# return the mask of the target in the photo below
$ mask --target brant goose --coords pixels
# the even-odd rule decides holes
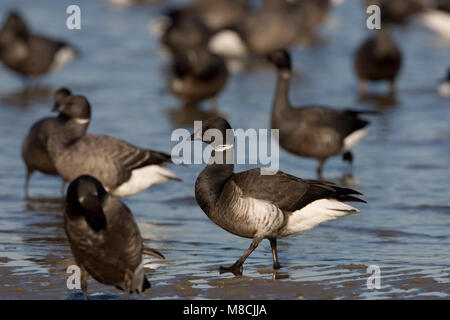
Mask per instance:
[[[233,140],[228,139],[226,144],[219,144],[215,140],[211,143],[205,134],[209,129],[219,130],[225,138],[232,128],[224,118],[213,118],[203,123],[201,128],[191,136],[190,140],[200,140],[211,145],[213,149],[209,163],[197,178],[195,186],[195,197],[200,207],[212,221],[227,231],[241,237],[249,238],[253,240],[248,250],[231,267],[221,267],[220,271],[241,274],[244,261],[256,248],[263,239],[268,239],[271,243],[273,258],[273,265],[275,269],[280,268],[277,253],[277,239],[293,234],[311,229],[323,222],[336,219],[346,215],[359,212],[359,210],[345,203],[349,201],[366,202],[353,196],[361,193],[351,189],[338,187],[331,183],[311,180],[303,180],[294,176],[279,171],[271,175],[262,174],[262,169],[258,168],[234,174]]]
[[[244,59],[249,57],[262,57],[273,51],[278,50],[285,49],[295,44],[299,34],[299,17],[283,7],[276,10],[264,9],[249,15],[238,24],[220,31],[215,34],[210,40],[208,45],[212,51],[228,58],[235,58]]]
[[[228,71],[224,58],[212,53],[205,47],[198,47],[200,48],[190,49],[176,55],[174,61],[172,68],[172,77],[170,81],[170,91],[182,101],[185,107],[192,107],[197,106],[199,102],[205,99],[211,99],[215,104],[217,95],[224,87],[228,78]]]
[[[3,26],[0,31],[0,59],[4,64],[8,68],[24,77],[37,77],[41,75],[58,69],[74,59],[78,54],[77,50],[65,42],[54,40],[37,35],[31,33],[22,17],[16,12],[11,12],[8,16]]]
[[[400,1],[384,0],[366,0],[366,7],[372,5],[376,5],[378,6],[387,13],[387,21],[391,23],[402,24],[406,23],[410,17],[424,10],[425,8],[425,0],[404,0]]]
[[[123,7],[129,7],[139,5],[154,5],[161,4],[165,2],[165,0],[110,0],[111,3],[118,6]]]
[[[402,53],[394,41],[390,34],[389,28],[387,23],[389,15],[383,7],[381,10],[381,20],[383,25],[381,29],[376,31],[376,35],[370,37],[362,43],[355,53],[354,64],[354,68],[360,84],[360,92],[362,95],[367,94],[368,90],[367,85],[367,81],[389,81],[390,85],[390,93],[395,92],[395,81],[402,65]]]
[[[297,16],[298,20],[297,33],[298,31],[298,39],[301,43],[305,43],[305,41],[309,41],[314,38],[316,29],[323,23],[327,16],[329,8],[331,4],[331,0],[264,0],[262,6],[263,10],[278,10],[282,9],[286,10],[289,14]]]
[[[447,72],[447,74],[446,78],[442,79],[438,87],[438,93],[442,96],[446,98],[450,99],[450,67]]]
[[[213,31],[217,31],[240,22],[250,10],[249,0],[196,0],[188,3],[183,7],[169,9],[169,13],[177,10],[178,17],[192,17],[197,19],[203,23],[207,28]],[[167,21],[170,23],[173,17],[166,15]]]
[[[133,215],[129,208],[116,198],[110,195],[96,178],[88,175],[82,175],[73,181],[68,188],[64,212],[64,225],[74,258],[81,271],[81,285],[85,301],[87,298],[87,280],[90,275],[99,282],[106,285],[113,285],[126,292],[127,300],[130,293],[141,293],[151,285],[144,275],[144,267],[142,261],[142,254],[148,254],[164,259],[163,255],[153,249],[144,248],[141,235]]]
[[[446,2],[438,3],[434,9],[428,9],[426,10],[418,16],[419,21],[426,27],[432,30],[444,38],[450,39],[450,1],[446,0],[444,1]]]
[[[269,59],[278,69],[278,78],[272,108],[271,125],[272,129],[279,129],[279,144],[286,150],[299,156],[316,158],[319,162],[317,173],[320,179],[323,165],[326,159],[332,156],[343,154],[343,158],[351,163],[353,159],[351,150],[368,132],[367,126],[369,122],[359,118],[360,111],[350,110],[337,110],[319,105],[311,105],[294,108],[289,101],[289,88],[291,80],[291,61],[289,53],[285,51],[278,51],[269,55]]]
[[[69,182],[83,174],[89,174],[100,180],[108,192],[116,196],[123,197],[135,194],[154,185],[169,180],[179,180],[173,172],[162,166],[166,162],[172,161],[170,155],[161,152],[140,148],[118,139],[106,135],[94,134],[85,134],[91,118],[91,109],[88,100],[83,96],[74,95],[67,98],[58,108],[59,112],[69,117],[57,134],[53,134],[48,141],[48,148],[50,156],[58,172],[62,178]]]
[[[226,27],[234,25],[241,21],[249,9],[249,0],[197,0],[179,8],[170,8],[167,13],[155,19],[150,22],[150,27],[153,33],[159,37],[164,45],[170,49],[172,53],[184,52],[184,50],[206,45],[213,33]]]
[[[195,16],[185,15],[179,10],[176,9],[171,11],[165,16],[157,18],[157,21],[153,22],[152,23],[151,27],[154,33],[161,39],[161,43],[174,55],[196,47],[207,45],[209,39],[211,35],[211,32],[203,22]]]
[[[26,166],[25,197],[28,198],[28,187],[31,176],[34,171],[38,171],[50,175],[58,175],[56,168],[48,153],[48,140],[50,136],[59,130],[68,119],[69,118],[61,113],[56,117],[47,117],[36,122],[31,128],[28,134],[25,138],[22,145],[22,158]],[[55,104],[53,109],[57,109],[71,93],[67,88],[60,88],[54,95]],[[62,194],[64,194],[65,182],[63,179],[61,190]]]

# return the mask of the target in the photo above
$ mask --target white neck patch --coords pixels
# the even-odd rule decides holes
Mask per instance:
[[[235,146],[232,144],[223,144],[221,145],[220,145],[213,147],[214,151],[215,151],[221,152],[232,148]]]
[[[78,124],[84,124],[89,123],[90,119],[89,118],[85,119],[81,118],[74,118],[74,121]]]

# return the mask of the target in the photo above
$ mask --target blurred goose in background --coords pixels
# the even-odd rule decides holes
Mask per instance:
[[[122,7],[130,7],[138,5],[153,5],[162,4],[167,0],[108,0],[113,4]]]
[[[418,16],[419,21],[426,27],[431,30],[432,30],[447,40],[450,40],[450,0],[436,0],[433,6],[426,10]]]
[[[450,1],[446,0],[436,0],[436,9],[445,12],[450,13]]]
[[[69,185],[64,212],[64,228],[69,241],[74,258],[81,271],[81,286],[85,300],[87,300],[87,280],[90,275],[99,282],[106,285],[113,285],[126,292],[127,300],[130,293],[141,293],[150,287],[150,283],[145,276],[142,255],[147,254],[163,259],[163,255],[151,248],[144,248],[141,235],[133,215],[129,208],[116,198],[110,195],[95,177],[84,175],[77,178]]]
[[[57,170],[48,152],[48,143],[49,137],[58,131],[69,118],[65,115],[61,113],[56,117],[48,117],[40,120],[34,123],[24,140],[22,146],[22,158],[26,167],[25,192],[25,197],[28,198],[28,187],[30,178],[34,171],[38,171],[45,174],[52,175],[58,175]],[[71,94],[70,89],[62,88],[55,92],[54,97],[55,104],[53,109],[57,109]],[[64,194],[65,181],[63,179],[61,190],[62,194]]]
[[[204,99],[212,99],[215,108],[217,97],[226,84],[228,77],[228,72],[224,58],[212,53],[205,47],[199,47],[194,49],[190,49],[178,54],[174,58],[174,62],[172,68],[172,77],[170,81],[170,91],[182,101],[184,106],[188,108],[195,107]]]
[[[182,14],[179,10],[175,10],[170,12],[165,16],[166,22],[164,22],[165,26],[156,26],[156,32],[159,36],[162,44],[169,50],[172,55],[176,55],[191,49],[199,47],[206,46],[212,33],[202,21],[196,17]]]
[[[205,45],[214,32],[223,28],[236,24],[243,19],[249,9],[249,0],[196,0],[183,7],[170,9],[163,15],[154,19],[150,23],[151,31],[173,52],[177,53],[189,49]]]
[[[249,0],[196,0],[187,3],[185,6],[176,8],[171,8],[168,13],[156,19],[157,24],[159,21],[164,31],[164,26],[168,26],[173,23],[174,18],[173,13],[176,12],[176,18],[183,18],[192,17],[197,19],[203,23],[209,30],[216,31],[238,23],[247,15],[250,9]]]
[[[263,9],[248,16],[238,24],[234,26],[218,32],[210,39],[209,46],[211,51],[228,58],[234,58],[245,59],[249,57],[254,57],[261,58],[273,51],[288,48],[295,44],[298,37],[298,29],[299,17],[291,12],[284,6],[279,6],[276,10],[268,9]]]
[[[25,79],[30,77],[35,78],[47,73],[54,71],[62,67],[72,60],[78,55],[78,51],[73,47],[65,42],[48,38],[38,35],[32,34],[23,18],[16,12],[10,12],[0,31],[0,59],[6,67],[22,76]]]
[[[395,82],[402,65],[402,54],[399,48],[390,34],[389,23],[389,14],[383,7],[381,10],[381,20],[382,24],[380,30],[375,30],[376,34],[363,41],[357,50],[354,59],[354,69],[359,80],[360,88],[360,92],[363,96],[368,93],[368,81],[388,81],[390,85],[390,94],[395,93]]]
[[[170,180],[179,180],[173,172],[163,166],[163,164],[171,161],[171,156],[165,153],[137,147],[122,140],[105,135],[95,134],[85,134],[91,118],[91,109],[88,100],[83,96],[74,95],[69,97],[58,107],[58,111],[69,118],[58,133],[51,136],[48,142],[49,155],[62,178],[69,182],[81,175],[86,174],[91,175],[100,180],[107,191],[116,196],[123,197],[135,194],[154,185]]]
[[[276,66],[278,75],[276,88],[272,105],[271,128],[279,130],[279,144],[287,151],[303,157],[311,157],[318,160],[317,174],[320,179],[324,162],[331,156],[342,155],[344,160],[351,163],[354,159],[351,151],[368,133],[367,127],[369,122],[359,118],[360,111],[348,110],[338,110],[319,105],[310,105],[299,107],[293,107],[289,100],[289,91],[292,73],[291,61],[289,53],[285,51],[278,51],[268,55],[269,61]]]
[[[278,171],[271,174],[263,174],[261,167],[238,173],[234,173],[234,140],[228,139],[225,144],[205,138],[205,132],[214,129],[220,131],[223,137],[229,137],[230,125],[224,118],[214,118],[202,123],[202,127],[191,136],[191,140],[199,140],[211,145],[213,150],[208,164],[199,175],[195,184],[195,197],[197,202],[206,215],[216,224],[228,232],[241,237],[252,239],[252,243],[246,252],[232,265],[228,267],[220,267],[221,272],[231,272],[235,274],[242,274],[242,267],[246,259],[257,247],[263,239],[268,239],[271,243],[274,270],[280,268],[277,251],[277,239],[314,228],[321,223],[354,213],[358,214],[359,210],[345,203],[349,201],[366,202],[354,196],[361,193],[351,189],[337,187],[333,184],[310,180],[303,180],[294,176]]]
[[[400,0],[402,1],[394,0],[366,0],[366,6],[376,5],[386,11],[386,22],[393,23],[402,24],[407,22],[409,18],[421,12],[425,9],[427,0]]]
[[[328,0],[263,0],[262,6],[262,10],[267,10],[271,11],[278,10],[285,10],[288,14],[296,16],[298,23],[297,29],[298,34],[298,38],[297,40],[304,44],[309,44],[315,36],[315,33],[317,29],[324,21],[327,16],[332,1]]]
[[[446,98],[450,99],[450,68],[449,66],[446,77],[443,79],[441,81],[438,87],[438,93],[442,96]]]

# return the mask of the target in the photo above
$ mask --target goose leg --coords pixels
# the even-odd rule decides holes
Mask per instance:
[[[250,254],[254,251],[262,240],[263,239],[257,238],[255,238],[248,249],[234,264],[229,267],[222,267],[221,265],[220,269],[219,267],[220,273],[230,272],[236,275],[241,275],[242,273],[242,266],[245,261]]]
[[[396,89],[395,80],[391,80],[389,86],[389,94],[392,95],[395,93]]]
[[[359,91],[361,96],[364,96],[368,94],[368,84],[366,80],[360,80],[359,85]]]
[[[317,175],[319,180],[323,180],[322,174],[322,170],[325,162],[326,161],[322,159],[318,161],[320,162],[319,163],[317,169]]]
[[[218,104],[218,100],[217,96],[215,96],[210,99],[211,107],[211,111],[218,111],[219,109]]]
[[[63,178],[62,180],[61,187],[61,194],[63,198],[65,194],[66,185],[66,182]]]
[[[272,250],[273,260],[273,268],[276,269],[280,269],[281,267],[281,265],[279,264],[277,252],[277,240],[275,239],[269,239],[270,241],[271,246]]]
[[[29,181],[31,177],[31,175],[33,171],[28,169],[27,170],[27,171],[25,179],[24,194],[25,192],[25,199],[29,199],[28,189],[29,183]]]
[[[345,152],[342,156],[343,160],[349,162],[351,165],[353,162],[353,158],[354,160],[353,153],[352,155],[351,151],[349,151]]]
[[[88,300],[87,289],[87,280],[89,276],[88,272],[86,270],[83,266],[80,267],[81,271],[81,288],[83,292],[84,300]]]

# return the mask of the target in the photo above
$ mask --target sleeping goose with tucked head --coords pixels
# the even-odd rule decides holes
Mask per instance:
[[[26,166],[25,197],[28,198],[28,187],[31,176],[35,170],[45,174],[52,175],[58,175],[57,169],[55,167],[48,152],[48,140],[50,136],[58,131],[59,129],[69,118],[65,115],[61,113],[56,117],[48,117],[40,120],[33,124],[22,144],[22,158]],[[70,89],[62,88],[55,92],[54,99],[55,103],[53,108],[56,109],[65,101],[65,99],[71,95]],[[63,194],[64,192],[65,183],[63,179],[61,190]]]
[[[116,196],[123,197],[135,194],[154,185],[170,180],[179,180],[173,172],[163,166],[164,163],[171,161],[171,156],[165,153],[137,147],[127,142],[110,136],[98,134],[85,134],[91,119],[91,107],[85,96],[73,95],[68,98],[58,107],[58,111],[69,118],[58,132],[50,137],[48,147],[50,156],[59,174],[67,181],[72,181],[79,176],[85,174],[91,175],[100,180],[107,191]]]
[[[71,61],[78,55],[78,51],[65,42],[51,39],[38,35],[32,34],[23,18],[16,12],[10,12],[0,31],[0,59],[6,67],[17,73],[25,78],[32,77],[38,77],[46,73],[57,70]]]
[[[90,275],[99,282],[106,285],[113,285],[126,292],[127,300],[130,293],[140,293],[149,288],[150,284],[144,274],[142,259],[143,254],[152,255],[164,259],[163,255],[151,248],[144,248],[142,238],[132,213],[128,207],[116,198],[109,194],[98,180],[92,176],[82,175],[69,184],[64,211],[64,225],[74,258],[81,271],[81,287],[83,291],[84,298],[87,299],[87,280]]]
[[[278,51],[269,55],[269,60],[276,66],[278,75],[276,88],[272,106],[271,128],[279,130],[279,142],[282,147],[289,152],[304,157],[311,157],[318,160],[317,174],[321,179],[322,168],[326,160],[331,156],[342,155],[345,161],[353,162],[353,157],[351,150],[368,132],[367,126],[369,122],[359,118],[360,111],[350,110],[337,110],[329,107],[318,105],[309,105],[298,107],[292,106],[289,99],[289,91],[292,74],[291,58],[287,51]]]
[[[246,252],[231,267],[221,267],[220,271],[241,274],[243,265],[248,256],[254,251],[263,239],[268,239],[271,245],[273,258],[273,268],[280,268],[277,252],[277,239],[311,229],[323,222],[336,219],[343,216],[359,212],[359,210],[345,203],[349,201],[366,202],[354,196],[361,193],[354,190],[338,187],[331,183],[309,180],[304,180],[280,171],[270,174],[258,168],[234,174],[234,135],[228,122],[224,119],[219,117],[203,122],[201,128],[191,136],[190,140],[200,140],[211,145],[213,150],[208,164],[198,177],[195,184],[195,198],[201,208],[210,219],[216,224],[227,231],[238,236],[252,239],[252,243]],[[222,139],[217,139],[214,133],[220,133]]]

